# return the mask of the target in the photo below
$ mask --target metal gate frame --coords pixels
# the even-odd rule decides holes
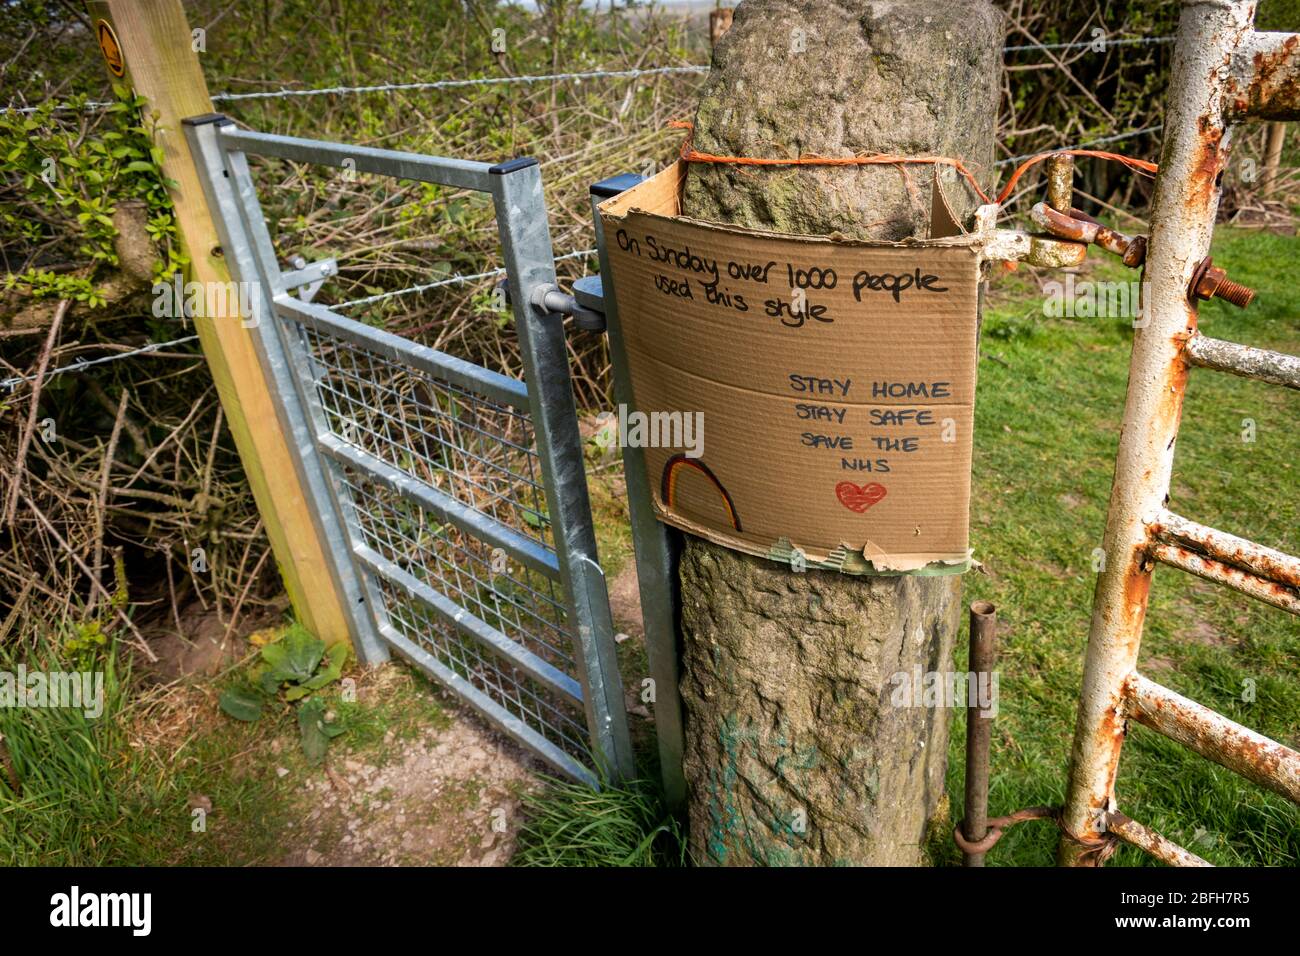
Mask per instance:
[[[685,748],[683,703],[680,688],[678,625],[679,603],[677,570],[681,533],[660,521],[654,513],[643,448],[629,444],[621,450],[649,670],[655,685],[654,711],[661,780],[666,807],[678,811],[686,804],[687,788],[683,765]],[[618,312],[599,204],[642,182],[640,174],[626,173],[594,183],[589,189],[600,274],[579,279],[574,285],[574,293],[581,304],[605,316],[614,401],[630,410],[635,404],[622,323]]]
[[[184,128],[233,278],[252,285],[250,327],[314,514],[330,550],[331,572],[348,600],[353,644],[364,663],[382,662],[394,649],[555,768],[591,785],[632,776],[633,759],[605,579],[598,561],[561,315],[533,304],[555,286],[554,261],[538,163],[527,158],[496,165],[244,131],[220,113],[184,119]],[[521,382],[290,296],[290,290],[333,272],[331,263],[283,273],[256,194],[248,153],[476,191],[492,196],[525,374]],[[347,372],[356,385],[358,358],[395,376],[408,376],[421,390],[417,431],[423,443],[494,468],[531,489],[534,505],[521,504],[511,492],[488,495],[490,505],[435,485],[423,470],[406,463],[418,449],[394,462],[366,443],[392,451],[391,421],[406,435],[408,395],[377,379],[360,382],[400,399],[398,423],[389,409],[360,405],[356,392],[334,385]],[[529,632],[522,622],[519,588],[547,615],[529,614],[572,642],[572,658]],[[465,540],[494,552],[490,575],[478,574],[486,563],[463,545],[454,559],[425,550],[425,518],[435,520],[435,543]],[[528,472],[489,462],[459,441],[463,428],[527,461]],[[464,407],[525,433],[518,441],[461,418]],[[499,503],[511,514],[533,514],[537,533],[500,518]],[[563,600],[549,599],[530,584],[536,579],[560,584]],[[504,595],[521,638],[510,637],[501,602]],[[383,553],[396,537],[407,548],[401,561]],[[340,412],[344,406],[367,416],[362,436],[355,421]],[[412,543],[408,527],[410,514],[418,515],[419,532]],[[565,708],[582,709],[585,727],[568,716]],[[352,365],[331,365],[328,357],[347,354]],[[503,596],[497,556],[508,566]]]
[[[1153,569],[1158,562],[1215,581],[1288,611],[1300,614],[1300,559],[1197,523],[1166,510],[1171,474],[1189,368],[1208,368],[1291,388],[1300,388],[1300,358],[1206,338],[1197,329],[1197,300],[1208,253],[1234,126],[1251,117],[1280,121],[1300,119],[1300,35],[1253,31],[1254,0],[1202,0],[1185,4],[1177,33],[1145,279],[1145,325],[1135,330],[1124,416],[1103,546],[1107,561],[1097,581],[1058,857],[1063,865],[1099,865],[1118,838],[1178,866],[1210,864],[1118,812],[1113,791],[1128,720],[1135,720],[1260,785],[1300,803],[1300,754],[1150,680],[1136,670]]]

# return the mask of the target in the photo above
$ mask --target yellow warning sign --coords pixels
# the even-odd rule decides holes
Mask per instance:
[[[99,19],[96,25],[96,31],[100,48],[110,72],[114,77],[121,78],[125,76],[125,65],[118,39],[111,25],[105,19]]]

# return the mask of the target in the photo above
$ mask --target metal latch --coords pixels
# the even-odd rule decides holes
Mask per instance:
[[[304,302],[311,302],[325,280],[339,272],[337,262],[333,257],[310,263],[301,255],[295,255],[289,260],[294,270],[282,273],[281,278],[286,290],[300,289],[297,297]]]
[[[1034,223],[1052,236],[1078,243],[1096,245],[1121,257],[1125,265],[1134,268],[1142,265],[1145,261],[1147,249],[1147,236],[1130,236],[1106,226],[1072,206],[1067,213],[1055,209],[1045,202],[1039,202],[1032,207],[1031,218]]]
[[[1048,201],[1035,204],[1030,212],[1032,221],[1051,236],[1085,245],[1095,245],[1119,256],[1126,266],[1136,269],[1144,264],[1147,254],[1148,237],[1128,235],[1105,225],[1071,205],[1073,164],[1068,156],[1053,156],[1048,165]],[[1225,270],[1214,266],[1211,258],[1207,257],[1196,266],[1188,288],[1188,299],[1208,300],[1217,297],[1241,308],[1247,307],[1256,295],[1254,290],[1227,278]]]

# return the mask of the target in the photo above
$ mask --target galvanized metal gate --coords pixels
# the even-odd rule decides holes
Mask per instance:
[[[355,646],[365,662],[386,660],[390,648],[408,659],[558,770],[589,783],[632,774],[632,757],[605,582],[597,557],[561,318],[544,307],[556,279],[539,167],[532,159],[493,165],[248,132],[216,114],[186,119],[185,130],[233,278],[250,286],[251,328],[265,372],[274,384],[281,426],[292,434],[297,468],[330,551],[335,584],[347,597]],[[526,378],[520,381],[358,322],[290,293],[335,271],[331,261],[282,272],[258,201],[249,153],[483,192],[492,197]]]
[[[1207,257],[1234,126],[1250,118],[1300,120],[1300,35],[1254,32],[1252,1],[1186,3],[1178,31],[1146,265],[1145,322],[1135,333],[1122,431],[1103,547],[1107,559],[1096,588],[1067,798],[1062,819],[1061,863],[1076,865],[1098,863],[1118,838],[1178,865],[1205,865],[1205,861],[1118,812],[1114,784],[1128,720],[1139,722],[1266,788],[1300,803],[1300,754],[1150,680],[1136,670],[1153,569],[1159,562],[1219,583],[1292,613],[1300,614],[1300,559],[1181,517],[1167,508],[1171,473],[1189,370],[1194,367],[1226,372],[1285,387],[1300,388],[1299,358],[1204,337],[1197,329],[1197,300],[1214,294],[1223,277],[1210,272]]]

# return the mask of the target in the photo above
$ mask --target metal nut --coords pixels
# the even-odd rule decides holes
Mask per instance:
[[[1228,279],[1224,269],[1213,266],[1212,258],[1208,257],[1197,266],[1192,278],[1190,290],[1193,297],[1197,299],[1206,300],[1217,297],[1244,309],[1250,304],[1256,294],[1255,290]]]

